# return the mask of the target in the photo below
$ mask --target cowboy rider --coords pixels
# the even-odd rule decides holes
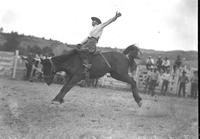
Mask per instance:
[[[94,53],[96,50],[96,46],[100,37],[101,37],[103,30],[105,27],[113,22],[119,17],[121,16],[121,13],[120,12],[116,12],[115,16],[107,21],[103,23],[102,23],[100,19],[96,17],[91,17],[92,23],[93,28],[89,34],[89,36],[85,39],[84,40],[81,44],[78,44],[79,48],[80,47],[81,51],[85,51],[85,49],[87,54],[87,52],[92,53]],[[89,57],[86,55],[84,55],[83,57],[82,55],[84,70],[86,78],[86,80],[89,79],[89,69],[91,68],[91,64],[89,64]]]

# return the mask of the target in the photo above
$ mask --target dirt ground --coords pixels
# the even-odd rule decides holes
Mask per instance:
[[[133,98],[131,92],[114,90],[103,88],[82,88],[75,86],[65,97],[65,103],[58,105],[51,104],[51,100],[57,95],[62,86],[55,84],[48,86],[43,83],[33,83],[26,81],[19,81],[0,78],[0,139],[57,139],[55,138],[64,139],[149,139],[191,139],[197,139],[198,129],[198,101],[188,98],[181,98],[165,96],[159,96],[158,101],[154,101],[154,98],[144,94],[140,94],[143,99],[143,106],[139,109]]]

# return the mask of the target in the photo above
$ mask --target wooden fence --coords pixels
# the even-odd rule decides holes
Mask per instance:
[[[15,78],[16,72],[18,55],[18,51],[14,52],[12,52],[0,51],[0,76],[6,76],[10,77]]]

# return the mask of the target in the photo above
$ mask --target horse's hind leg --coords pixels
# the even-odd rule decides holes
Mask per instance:
[[[130,84],[131,86],[133,96],[139,107],[141,107],[142,103],[141,99],[142,101],[142,99],[139,95],[137,89],[136,81],[127,74],[120,74],[113,72],[112,71],[111,76],[116,79]]]

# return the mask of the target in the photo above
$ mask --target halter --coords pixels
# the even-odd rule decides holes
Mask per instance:
[[[108,61],[101,52],[99,54],[101,55],[105,62],[108,66],[111,70],[111,66],[109,62]]]

